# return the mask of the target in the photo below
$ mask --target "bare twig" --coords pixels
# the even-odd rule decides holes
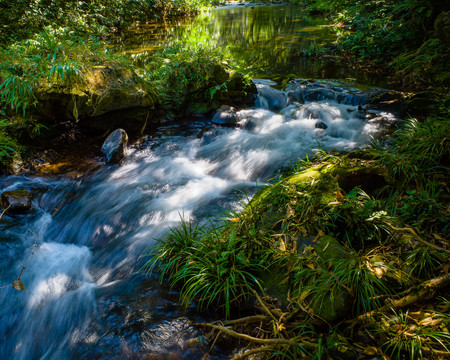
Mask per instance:
[[[255,290],[254,293],[258,301],[263,309],[275,322],[276,323],[278,323],[278,321],[273,314],[267,307],[266,304],[265,304]]]
[[[265,315],[253,315],[255,316],[250,316],[234,320],[231,320],[225,321],[225,325],[228,326],[239,324],[249,324],[254,322],[258,322],[262,321],[269,320],[269,317]]]
[[[1,219],[6,212],[11,206],[11,204],[3,210],[0,215],[0,221]]]

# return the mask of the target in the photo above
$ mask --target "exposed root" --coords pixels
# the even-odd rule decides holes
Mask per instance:
[[[394,310],[403,308],[410,305],[422,300],[425,300],[433,296],[434,296],[435,292],[441,289],[448,287],[450,284],[450,273],[437,278],[435,278],[424,282],[411,291],[413,292],[397,300],[393,300],[379,309],[363,314],[349,321],[350,322],[357,322],[366,320],[374,317],[376,314],[394,309]]]
[[[450,254],[450,250],[444,249],[421,238],[415,231],[415,230],[409,227],[401,227],[403,228],[396,227],[391,224],[387,222],[385,224],[392,230],[398,232],[407,232],[411,234],[417,241],[426,246],[437,251],[444,252]]]

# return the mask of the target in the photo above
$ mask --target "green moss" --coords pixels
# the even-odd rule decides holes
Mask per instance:
[[[340,259],[357,260],[358,258],[356,255],[349,252],[334,238],[327,235],[322,235],[317,240],[312,243],[312,246],[318,255],[324,262],[333,261]]]

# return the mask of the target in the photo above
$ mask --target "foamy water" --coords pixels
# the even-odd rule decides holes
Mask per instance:
[[[158,305],[151,306],[145,315],[136,315],[136,308],[127,307],[128,301],[139,301],[148,288],[142,286],[143,276],[136,273],[144,263],[143,252],[171,226],[177,225],[181,215],[188,219],[202,221],[237,206],[237,202],[244,192],[250,196],[271,177],[275,170],[314,152],[318,147],[347,151],[366,146],[387,124],[396,121],[395,115],[377,110],[369,113],[347,98],[343,89],[324,92],[314,101],[301,98],[300,90],[282,92],[264,84],[257,84],[260,94],[255,108],[238,111],[239,127],[224,128],[208,125],[200,138],[194,133],[153,138],[147,147],[132,148],[121,166],[107,166],[88,178],[78,181],[39,178],[7,177],[0,179],[0,191],[22,188],[35,192],[35,211],[16,220],[5,218],[1,225],[0,248],[2,252],[0,286],[16,280],[21,268],[18,264],[30,262],[22,278],[26,291],[18,292],[11,287],[0,290],[0,353],[6,359],[64,359],[95,356],[102,358],[129,358],[129,352],[138,356],[177,349],[183,355],[186,338],[175,335],[181,331],[195,332],[179,311],[168,312],[168,321],[157,319]],[[140,317],[146,326],[127,329],[127,320]],[[157,303],[163,292],[152,282],[151,300]]]

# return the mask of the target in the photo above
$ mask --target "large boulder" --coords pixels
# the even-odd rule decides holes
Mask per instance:
[[[110,134],[107,138],[103,144],[101,151],[105,155],[107,162],[112,163],[119,163],[125,156],[126,151],[127,147],[128,137],[127,133],[122,129],[117,129]]]
[[[5,210],[7,209],[8,213],[14,213],[18,214],[27,212],[33,208],[32,197],[32,193],[26,190],[13,190],[11,191],[7,191],[2,193],[0,202],[1,207]]]
[[[36,91],[37,105],[33,113],[46,125],[53,125],[65,121],[76,121],[80,126],[89,128],[93,125],[103,132],[111,127],[108,117],[101,116],[122,110],[137,109],[153,109],[159,102],[158,97],[151,85],[147,83],[131,69],[117,64],[104,66],[94,66],[86,70],[82,83],[76,83],[71,86],[59,86],[51,83],[43,84]],[[129,119],[122,116],[123,124],[119,125],[127,128]],[[101,119],[102,124],[98,124],[97,119]],[[145,117],[142,118],[141,122],[145,122]]]

